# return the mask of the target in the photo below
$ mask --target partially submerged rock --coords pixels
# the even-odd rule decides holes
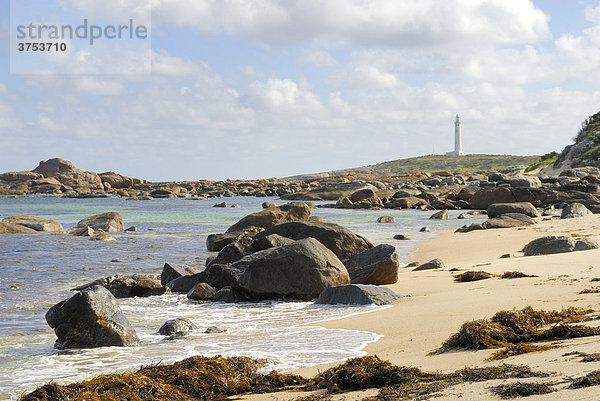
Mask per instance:
[[[161,274],[161,283],[163,286],[175,279],[187,275],[194,274],[195,272],[188,268],[182,267],[168,263],[164,264]]]
[[[126,346],[135,345],[138,341],[135,331],[121,311],[115,298],[104,286],[95,285],[84,289],[71,297],[51,307],[46,314],[46,321],[54,331],[58,338],[55,344],[56,348],[89,348],[107,346]]]
[[[187,293],[195,286],[199,283],[206,281],[207,273],[204,271],[189,275],[185,275],[174,279],[168,282],[166,286],[171,292],[176,293]]]
[[[204,282],[202,282],[195,285],[187,294],[187,298],[193,300],[209,300],[217,293],[217,289]]]
[[[283,205],[270,207],[258,212],[246,216],[228,229],[227,233],[239,231],[252,226],[258,227],[266,229],[282,223],[294,221],[308,221],[310,214],[310,209],[304,202],[293,202]]]
[[[198,329],[196,325],[187,318],[176,318],[168,320],[159,328],[158,333],[162,335],[167,336],[177,333],[187,334],[191,331]]]
[[[124,232],[124,225],[122,217],[119,213],[115,212],[107,212],[105,213],[99,214],[87,217],[78,222],[76,226],[82,228],[86,227],[90,227],[95,230],[102,230],[106,232]]]
[[[448,210],[446,209],[439,211],[430,216],[430,219],[444,220],[448,220]]]
[[[398,277],[398,269],[399,265],[397,252],[395,247],[387,244],[382,244],[371,248],[357,255],[345,263],[346,268],[347,268],[352,284],[371,284],[380,285],[397,283]]]
[[[115,241],[116,239],[112,236],[109,234],[105,232],[100,232],[98,233],[93,235],[90,239],[92,241]]]
[[[2,221],[8,223],[15,224],[26,227],[30,228],[36,231],[47,231],[52,232],[61,231],[63,228],[61,224],[57,221],[44,218],[40,217],[25,215],[21,215],[17,216],[12,216],[4,218]]]
[[[402,295],[399,295],[387,288],[374,285],[351,284],[331,287],[324,289],[316,301],[317,304],[334,304],[357,305],[375,304],[376,305],[385,305],[390,304],[403,297]]]
[[[153,295],[160,295],[166,292],[165,290],[156,276],[148,275],[134,275],[128,276],[114,275],[91,282],[75,288],[72,290],[81,291],[95,285],[100,285],[109,290],[114,297],[118,298],[141,297],[145,297]]]
[[[33,234],[37,233],[37,231],[33,229],[15,224],[9,223],[2,221],[0,223],[0,234]]]

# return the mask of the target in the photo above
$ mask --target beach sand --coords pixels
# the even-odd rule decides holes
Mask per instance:
[[[600,288],[600,282],[591,282],[592,278],[600,278],[600,249],[559,254],[524,257],[521,249],[530,241],[546,235],[565,235],[579,239],[588,238],[600,242],[600,214],[565,220],[538,218],[538,224],[524,228],[495,229],[466,233],[440,232],[431,239],[419,244],[412,258],[422,263],[438,257],[446,263],[446,269],[413,272],[411,268],[401,269],[398,282],[388,287],[400,294],[411,295],[399,300],[392,308],[335,321],[322,322],[318,325],[329,328],[371,331],[385,336],[378,341],[367,346],[365,351],[400,366],[417,367],[424,370],[447,373],[467,367],[487,367],[502,364],[527,364],[531,369],[551,373],[551,377],[531,380],[558,383],[555,387],[558,391],[547,395],[526,397],[530,400],[600,400],[600,386],[574,390],[566,388],[569,384],[568,378],[579,377],[600,368],[600,362],[581,362],[581,357],[566,354],[577,351],[588,353],[600,353],[600,336],[550,342],[560,348],[516,356],[499,361],[485,361],[495,350],[459,350],[437,355],[428,355],[459,329],[463,322],[491,317],[500,310],[521,309],[529,305],[535,309],[558,310],[574,306],[600,310],[600,294],[579,294],[583,289]],[[491,393],[489,388],[496,385],[513,382],[518,379],[509,379],[463,384],[445,389],[435,400],[492,400],[501,398]],[[469,270],[480,270],[499,275],[508,271],[518,271],[539,277],[510,279],[493,278],[466,283],[456,282],[450,269]],[[243,400],[288,400],[300,397],[301,393],[279,393],[247,396]],[[363,397],[376,394],[376,389],[363,392],[347,393],[332,398],[338,400],[359,400]],[[336,364],[331,364],[300,370],[295,373],[310,377]],[[585,323],[591,326],[600,326],[600,319]],[[505,254],[512,254],[510,258],[499,258]]]

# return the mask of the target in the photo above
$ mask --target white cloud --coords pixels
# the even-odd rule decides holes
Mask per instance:
[[[17,129],[22,127],[22,123],[16,114],[14,108],[10,104],[2,103],[0,101],[0,128],[5,129]]]
[[[595,7],[587,6],[585,9],[585,19],[589,21],[598,24],[600,24],[600,4],[599,4]]]
[[[79,92],[83,94],[94,95],[107,95],[109,96],[121,94],[124,90],[124,86],[119,82],[111,81],[104,79],[100,79],[96,77],[92,76],[86,76],[75,80],[75,89]]]
[[[40,115],[38,119],[38,125],[41,129],[51,131],[58,131],[61,127],[58,125],[51,119],[47,116],[43,115]]]
[[[254,82],[249,86],[243,102],[247,106],[268,112],[279,112],[296,114],[305,113],[314,113],[319,114],[322,110],[322,104],[318,96],[308,90],[300,88],[296,82],[286,79],[270,79],[265,82],[258,81]]]
[[[330,67],[338,65],[338,63],[330,53],[323,50],[311,49],[304,49],[301,53],[299,57],[299,61],[312,64],[319,67]]]
[[[154,23],[170,23],[195,29],[210,34],[226,34],[270,45],[285,45],[318,42],[357,44],[362,46],[395,47],[401,48],[463,42],[489,42],[501,44],[535,43],[549,36],[548,16],[534,6],[530,0],[369,0],[286,0],[152,0],[153,19]],[[102,2],[91,0],[63,0],[64,5],[96,15],[110,15],[116,18],[128,14],[132,4],[149,2],[145,0],[109,0]]]

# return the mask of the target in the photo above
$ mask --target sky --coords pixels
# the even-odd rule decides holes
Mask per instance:
[[[151,19],[151,46],[137,54],[135,48],[119,60],[134,67],[150,62],[148,72],[117,74],[89,68],[90,60],[75,50],[61,56],[62,73],[19,74],[12,71],[10,0],[0,0],[0,171],[32,170],[40,161],[59,156],[88,171],[113,171],[154,181],[280,177],[354,167],[415,156],[444,153],[453,150],[455,114],[461,115],[464,153],[536,155],[561,150],[572,141],[585,118],[600,111],[600,0],[102,0],[50,0],[65,11],[97,21],[129,20],[140,1],[147,3]]]

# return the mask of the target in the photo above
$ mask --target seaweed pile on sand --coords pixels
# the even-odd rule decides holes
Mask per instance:
[[[477,281],[490,278],[493,276],[489,273],[484,271],[468,271],[454,276],[455,281],[464,282],[468,282]]]
[[[368,356],[352,359],[336,367],[326,370],[310,380],[297,376],[276,373],[263,374],[257,373],[265,362],[242,357],[225,358],[219,357],[192,357],[170,365],[150,365],[132,373],[99,376],[91,380],[62,386],[50,383],[22,397],[20,401],[81,401],[120,400],[143,401],[164,401],[168,400],[181,401],[199,400],[204,401],[223,400],[230,396],[247,393],[262,393],[294,390],[316,392],[296,399],[304,401],[326,400],[333,394],[379,387],[379,394],[366,400],[390,400],[436,393],[450,386],[466,382],[477,382],[497,379],[547,377],[545,373],[531,371],[528,366],[502,365],[497,367],[464,369],[448,374],[424,372],[417,368],[396,366],[375,356]]]
[[[503,398],[512,398],[525,397],[534,395],[547,394],[556,391],[548,383],[538,382],[514,382],[516,383],[504,384],[491,388],[491,391]]]
[[[523,347],[514,347],[519,344],[600,335],[600,328],[571,324],[577,322],[589,320],[588,316],[593,310],[573,307],[559,311],[553,311],[535,310],[529,306],[521,310],[505,311],[498,312],[490,319],[485,319],[466,322],[461,326],[460,330],[443,343],[439,349],[430,354],[438,354],[461,348],[473,350],[512,347],[505,356],[515,355],[532,351],[538,351],[550,348],[543,348],[539,346]],[[499,353],[491,359],[501,359],[503,353]]]
[[[120,400],[141,401],[168,400],[177,401],[200,400],[204,401],[225,399],[227,396],[250,392],[259,393],[275,391],[304,384],[306,379],[293,375],[285,375],[274,372],[263,374],[257,372],[264,366],[264,361],[241,357],[206,357],[194,356],[169,365],[152,365],[144,367],[133,373],[102,375],[90,380],[64,386],[49,383],[22,397],[20,401],[48,401],[52,400],[71,401],[107,401]]]

